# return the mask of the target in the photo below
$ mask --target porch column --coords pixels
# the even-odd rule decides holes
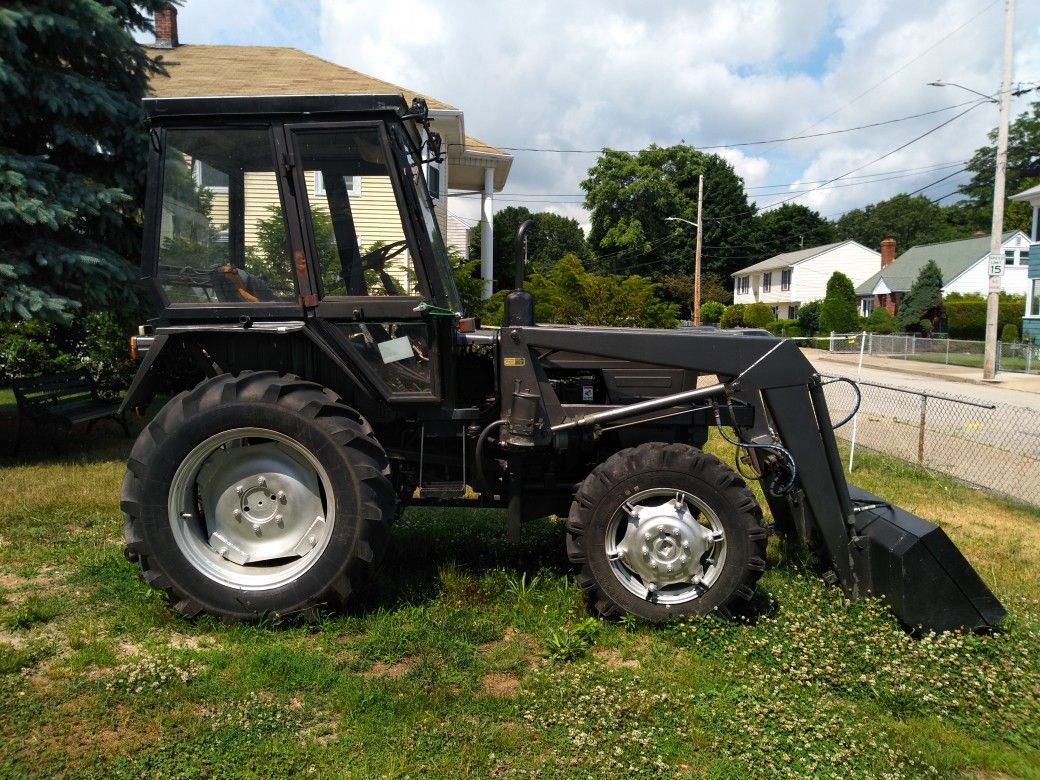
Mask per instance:
[[[490,167],[484,169],[484,185],[481,200],[481,219],[480,223],[481,235],[481,278],[483,283],[482,298],[487,299],[491,297],[493,289],[494,270],[493,265],[493,255],[494,169]]]

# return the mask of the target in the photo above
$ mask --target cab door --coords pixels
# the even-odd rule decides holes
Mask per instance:
[[[421,303],[431,300],[430,289],[420,258],[420,243],[408,218],[402,190],[403,176],[389,148],[382,122],[292,125],[286,127],[287,143],[291,151],[294,181],[304,235],[304,246],[316,288],[316,299],[308,303],[346,359],[359,368],[385,399],[400,402],[433,402],[441,399],[441,381],[435,333]]]

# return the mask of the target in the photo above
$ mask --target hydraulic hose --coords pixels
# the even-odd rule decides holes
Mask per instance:
[[[486,481],[483,464],[483,450],[487,439],[491,431],[507,422],[504,418],[495,421],[489,424],[483,429],[478,437],[475,448],[474,461],[474,471],[477,484],[482,496],[486,494],[490,496],[491,492],[490,486]]]

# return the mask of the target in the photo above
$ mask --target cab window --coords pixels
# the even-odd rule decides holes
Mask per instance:
[[[296,301],[296,292],[269,131],[265,128],[219,129],[201,130],[167,130],[164,156],[157,280],[169,303],[216,304]]]
[[[413,252],[405,233],[381,135],[376,128],[299,131],[296,140],[299,160],[304,173],[312,242],[325,298],[357,296],[419,296]]]

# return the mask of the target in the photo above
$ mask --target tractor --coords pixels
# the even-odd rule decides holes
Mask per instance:
[[[163,387],[175,393],[137,437],[121,489],[126,554],[179,613],[249,621],[268,615],[308,615],[349,602],[381,558],[394,518],[408,504],[459,508],[503,507],[509,538],[520,544],[524,521],[551,515],[566,518],[566,553],[592,611],[607,618],[628,615],[654,623],[706,613],[732,614],[745,608],[766,565],[766,541],[772,531],[813,554],[824,579],[855,599],[882,597],[902,623],[914,630],[973,630],[995,626],[1005,615],[1002,606],[940,528],[845,482],[821,378],[792,341],[766,335],[695,328],[660,330],[536,324],[533,296],[523,290],[522,255],[501,327],[484,327],[463,313],[427,177],[444,156],[424,102],[389,94],[145,99],[151,142],[144,222],[143,277],[156,313],[134,342],[141,361],[123,408],[146,407]],[[736,448],[740,473],[702,449],[714,427]],[[744,477],[760,480],[773,521],[770,526]]]

